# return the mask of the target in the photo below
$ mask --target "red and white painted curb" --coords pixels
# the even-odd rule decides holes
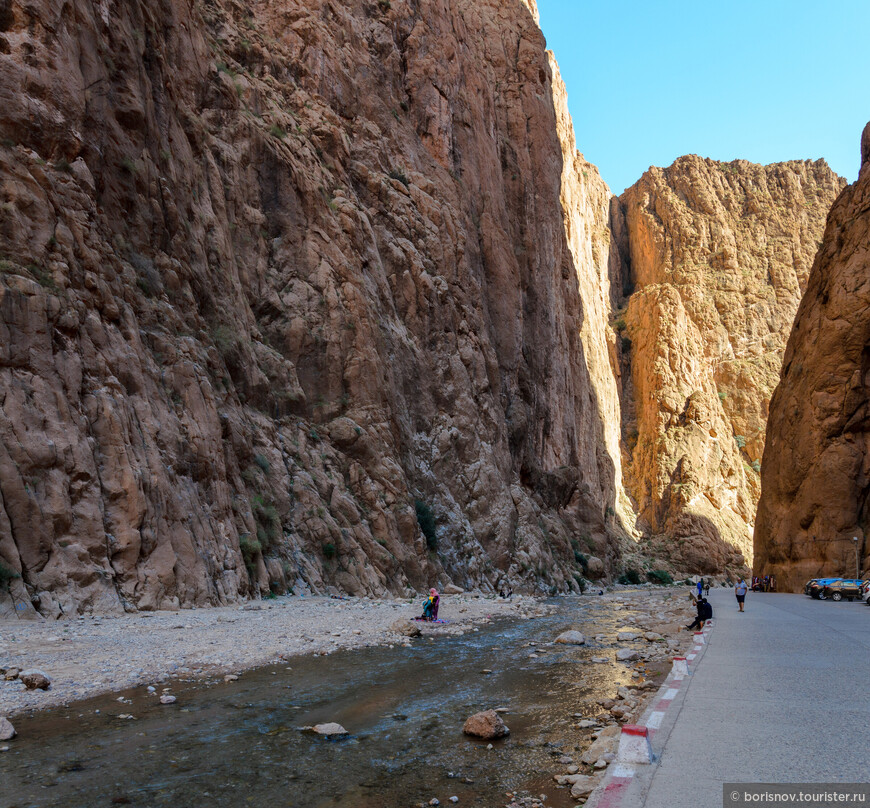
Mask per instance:
[[[618,763],[633,764],[649,764],[653,758],[649,740],[649,726],[631,725],[626,724],[622,727],[619,745],[616,759]]]
[[[667,713],[687,678],[692,672],[691,666],[703,650],[712,624],[708,622],[703,632],[695,632],[693,649],[684,657],[674,656],[672,670],[654,698],[652,706],[648,708],[638,725],[623,725],[616,761],[609,767],[602,791],[598,792],[598,799],[594,803],[595,808],[621,808],[627,787],[631,784],[639,768],[655,762],[650,740],[662,726]]]

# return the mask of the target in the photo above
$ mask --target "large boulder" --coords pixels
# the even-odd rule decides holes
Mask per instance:
[[[592,579],[595,580],[602,578],[605,573],[605,566],[603,561],[599,558],[595,556],[590,556],[587,560],[586,574]]]
[[[571,788],[571,796],[576,799],[588,796],[594,790],[598,783],[597,778],[585,775],[575,775],[575,779]]]
[[[34,689],[48,690],[51,685],[51,680],[49,676],[42,671],[37,669],[28,669],[20,673],[18,678],[25,684],[28,690],[36,690]]]
[[[507,736],[509,733],[509,729],[495,710],[488,710],[474,714],[467,719],[463,727],[463,732],[468,735],[489,740]]]
[[[416,637],[421,635],[421,629],[415,622],[401,617],[390,626],[390,630],[405,637]]]
[[[454,595],[463,594],[464,590],[460,587],[452,583],[451,583],[443,588],[442,593],[448,595]]]
[[[592,792],[598,783],[597,778],[589,775],[576,773],[565,775],[554,775],[555,781],[561,785],[567,785],[571,786],[571,796],[575,798],[585,797]]]
[[[16,731],[10,721],[4,717],[0,716],[0,741],[6,741],[11,739],[16,735]]]
[[[608,727],[598,733],[598,737],[582,755],[580,760],[587,765],[592,765],[606,754],[614,751],[618,745],[618,739],[622,729],[614,725],[613,727]]]
[[[574,630],[570,630],[565,632],[564,632],[557,637],[555,641],[556,643],[576,645],[584,645],[586,641],[585,637],[581,632]]]

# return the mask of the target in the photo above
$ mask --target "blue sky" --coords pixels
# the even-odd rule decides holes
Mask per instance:
[[[860,134],[870,115],[870,0],[790,0],[732,0],[728,3],[678,0],[608,2],[600,0],[537,0],[548,47],[554,51],[566,84],[579,149],[597,166],[615,194],[634,183],[650,165],[667,166],[680,155],[692,153],[725,161],[741,158],[760,163],[823,157],[837,173],[854,182],[859,166]]]

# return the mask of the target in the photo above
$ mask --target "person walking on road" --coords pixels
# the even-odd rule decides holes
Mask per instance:
[[[747,591],[748,588],[744,578],[741,577],[735,587],[735,593],[739,608],[739,612],[744,612],[744,604]]]
[[[702,596],[703,584],[703,578],[701,578],[697,583],[697,598],[700,600]]]

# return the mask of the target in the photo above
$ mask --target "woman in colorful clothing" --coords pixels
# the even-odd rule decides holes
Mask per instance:
[[[440,598],[435,588],[431,588],[429,596],[424,603],[422,619],[429,621],[434,621],[438,619],[438,609],[440,601]]]

